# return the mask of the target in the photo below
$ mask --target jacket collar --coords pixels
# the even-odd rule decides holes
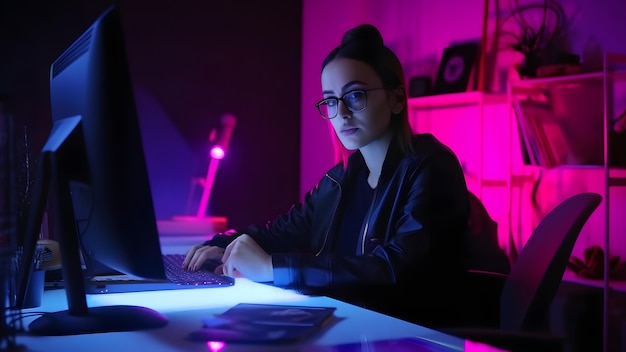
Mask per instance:
[[[329,176],[341,182],[351,179],[351,178],[365,167],[367,167],[361,152],[357,150],[349,156],[348,161],[347,168],[344,169],[344,163],[340,163],[327,172]],[[391,141],[384,161],[381,173],[381,178],[386,179],[393,173],[404,156],[399,147],[395,139]]]

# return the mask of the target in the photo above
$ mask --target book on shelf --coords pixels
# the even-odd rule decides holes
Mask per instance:
[[[524,152],[528,154],[528,160],[529,164],[542,166],[548,168],[552,168],[565,163],[569,151],[569,147],[561,126],[559,122],[551,112],[549,103],[543,101],[525,100],[517,99],[513,101],[513,108],[517,117],[518,125],[522,142],[522,148],[525,148]]]
[[[520,141],[521,145],[522,156],[524,164],[535,165],[540,165],[539,159],[538,150],[536,149],[537,143],[530,134],[529,129],[528,123],[524,117],[518,100],[513,101],[513,108],[515,112]]]

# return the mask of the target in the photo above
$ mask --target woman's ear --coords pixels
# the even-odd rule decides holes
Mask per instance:
[[[400,113],[404,109],[406,105],[406,95],[405,91],[403,87],[398,87],[391,90],[390,99],[390,106],[393,114],[396,115]]]

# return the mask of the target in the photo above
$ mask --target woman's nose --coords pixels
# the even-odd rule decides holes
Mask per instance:
[[[346,118],[350,118],[352,114],[352,111],[349,110],[343,100],[340,100],[338,104],[338,116],[345,119]]]

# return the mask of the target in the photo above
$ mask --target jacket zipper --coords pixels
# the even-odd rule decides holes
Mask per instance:
[[[319,256],[325,247],[326,246],[329,235],[330,230],[333,225],[334,227],[334,219],[336,215],[337,209],[337,204],[335,204],[335,208],[333,212],[333,216],[331,218],[330,224],[327,230],[325,235],[323,244],[319,251],[315,254],[315,256]],[[330,175],[326,174],[326,178],[327,177],[332,181],[337,184],[337,185],[339,189],[339,199],[341,199],[342,193],[342,189],[341,185],[337,180],[330,176]]]
[[[372,199],[372,203],[370,205],[366,218],[365,226],[362,234],[361,243],[361,255],[365,255],[365,241],[369,226],[370,214],[371,216],[372,209],[375,203],[378,190],[379,186],[374,189],[374,194]]]

